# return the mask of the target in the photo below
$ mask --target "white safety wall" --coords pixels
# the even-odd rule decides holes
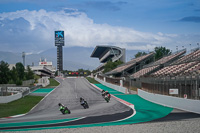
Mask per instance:
[[[13,95],[7,96],[0,96],[0,103],[7,103],[21,98],[22,97],[22,93],[18,93]]]
[[[21,98],[22,97],[24,92],[26,92],[26,94],[29,94],[30,92],[30,88],[28,87],[7,87],[7,91],[9,92],[13,92],[13,95],[7,96],[0,96],[0,103],[7,103]],[[1,86],[0,88],[1,90]]]
[[[127,88],[119,86],[109,83],[103,81],[97,78],[95,78],[95,80],[108,87],[116,90],[123,93],[127,93],[128,89],[127,91]]]
[[[140,89],[138,89],[138,95],[143,98],[149,101],[159,104],[170,107],[179,109],[187,111],[196,113],[200,114],[200,100],[194,100],[181,98],[169,96],[157,94],[147,92]]]

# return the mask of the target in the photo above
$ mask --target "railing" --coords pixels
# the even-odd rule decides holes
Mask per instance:
[[[200,77],[198,76],[184,76],[180,77],[166,77],[162,78],[158,77],[150,78],[143,78],[141,79],[142,89],[148,92],[153,93],[165,95],[167,95],[184,98],[200,100]],[[171,93],[172,91],[176,91],[176,93]]]
[[[113,78],[100,75],[99,75],[96,77],[102,80],[104,80],[105,77],[105,81],[108,83],[112,83],[111,84],[124,87],[129,89],[130,87],[130,80],[124,77],[125,78]],[[121,85],[120,80],[124,81],[123,82]]]

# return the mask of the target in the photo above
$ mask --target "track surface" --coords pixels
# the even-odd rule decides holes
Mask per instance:
[[[90,123],[94,122],[95,123],[101,122],[112,121],[122,119],[133,113],[131,109],[125,105],[117,101],[113,98],[110,99],[112,100],[108,103],[104,102],[106,101],[102,98],[100,91],[90,85],[86,79],[82,78],[73,78],[61,79],[57,78],[57,79],[60,83],[60,85],[52,92],[46,97],[33,109],[26,115],[21,117],[8,119],[0,120],[0,123],[26,122],[37,121],[53,120],[60,119],[79,118],[83,117],[92,118],[90,119],[84,119],[78,122],[77,123],[77,124],[81,124],[89,122]],[[59,110],[58,103],[61,103],[65,105],[70,109],[72,113],[68,115],[62,115],[60,111]],[[90,108],[88,109],[83,109],[79,102],[80,97],[83,97],[88,103]],[[100,119],[101,117],[105,117],[104,118],[104,119]],[[108,117],[111,116],[111,118],[107,119]],[[95,118],[95,117],[99,119],[97,120]],[[119,115],[114,115],[114,114],[118,114]]]

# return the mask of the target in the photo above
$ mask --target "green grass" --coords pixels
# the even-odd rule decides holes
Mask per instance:
[[[89,77],[86,77],[86,78],[90,83],[97,84],[101,84],[93,78]]]
[[[59,85],[59,81],[58,83],[55,79],[52,78],[49,78],[50,84],[44,88],[49,88],[54,87]]]
[[[0,105],[0,118],[5,117],[16,115],[27,113],[29,111],[44,97],[41,96],[27,96],[25,97],[20,99],[9,103],[1,104]]]

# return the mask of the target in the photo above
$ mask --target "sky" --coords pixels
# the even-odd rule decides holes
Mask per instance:
[[[179,50],[183,48],[189,49],[198,47],[197,43],[200,43],[200,0],[0,0],[0,51],[19,52],[25,51],[27,53],[39,53],[48,49],[55,48],[54,43],[54,31],[59,30],[64,30],[65,34],[65,47],[81,46],[82,47],[90,47],[94,48],[97,45],[112,45],[117,46],[131,50],[145,50],[151,51],[156,47],[163,46],[173,51]]]

